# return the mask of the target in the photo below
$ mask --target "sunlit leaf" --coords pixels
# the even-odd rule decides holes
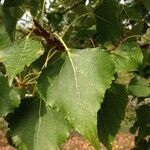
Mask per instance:
[[[10,85],[12,82],[14,77],[23,70],[25,66],[28,66],[41,55],[42,55],[43,51],[42,52],[42,47],[40,43],[40,42],[29,39],[26,39],[26,40],[13,43],[9,45],[2,50],[0,52],[0,61],[4,63],[8,77]]]

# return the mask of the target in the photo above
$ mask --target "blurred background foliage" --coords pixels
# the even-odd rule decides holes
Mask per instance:
[[[127,0],[123,1],[115,0],[78,0],[41,0],[14,0],[16,1],[5,0],[0,13],[0,22],[4,21],[6,30],[10,36],[11,40],[13,41],[15,37],[16,23],[18,28],[18,30],[24,33],[23,29],[21,29],[17,23],[21,19],[24,25],[30,22],[33,26],[32,18],[29,14],[25,17],[29,19],[21,18],[25,12],[30,12],[33,17],[41,23],[44,27],[48,31],[56,32],[61,35],[68,46],[72,48],[79,48],[92,47],[106,43],[112,43],[116,47],[120,42],[122,40],[129,38],[128,40],[133,41],[137,41],[142,45],[149,44],[149,32],[150,18],[149,13],[150,5],[148,0]],[[45,5],[42,3],[45,2]]]

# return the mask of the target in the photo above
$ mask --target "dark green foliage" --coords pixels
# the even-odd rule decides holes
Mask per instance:
[[[27,2],[27,0],[14,0],[13,1],[9,0],[5,0],[3,6],[4,7],[18,7],[24,3],[25,3],[25,1]]]
[[[147,11],[150,11],[150,1],[148,0],[143,0],[143,2],[145,6],[147,9]]]
[[[54,12],[47,14],[47,18],[49,22],[49,24],[53,25],[54,27],[58,27],[57,26],[63,19],[63,14],[58,12]]]
[[[113,141],[120,128],[121,121],[124,119],[125,111],[127,104],[128,100],[126,90],[124,86],[115,84],[112,84],[111,88],[107,90],[105,94],[104,101],[101,105],[101,107],[99,111],[98,112],[98,127],[97,125],[98,131],[98,135],[101,142],[106,146],[108,150],[111,150],[111,144]],[[119,108],[118,106],[119,104]]]
[[[150,140],[149,136],[150,134],[150,106],[148,105],[142,105],[144,106],[140,106],[136,111],[137,119],[134,124],[132,128],[130,129],[132,133],[134,133],[138,132],[138,134],[135,141],[136,143],[136,148],[134,149],[141,150],[149,150],[150,146],[149,144]]]
[[[10,113],[15,110],[15,108],[19,106],[20,102],[20,96],[18,92],[13,88],[10,88],[7,80],[0,72],[0,117],[6,116],[9,112]]]
[[[15,30],[17,22],[17,19],[11,15],[11,9],[13,11],[17,11],[15,10],[19,8],[7,8],[3,7],[4,19],[5,28],[7,32],[10,37],[11,41],[14,41],[15,37]]]
[[[104,0],[97,8],[96,6],[95,15],[96,20],[97,34],[98,38],[102,43],[106,41],[113,41],[115,42],[119,37],[122,31],[122,25],[120,17],[120,8],[119,4],[117,0]]]
[[[9,0],[5,0],[3,5],[2,8],[4,16],[3,19],[4,17],[4,22],[6,31],[10,37],[11,41],[14,41],[15,37],[16,24],[17,24],[18,19],[22,16],[24,12],[20,9],[21,5],[24,1],[25,0],[13,0],[15,1]]]
[[[30,11],[33,16],[36,16],[38,11],[43,11],[41,12],[45,11],[43,9],[43,4],[44,0],[30,0],[29,5]]]
[[[130,6],[126,5],[125,4],[124,9],[127,15],[130,20],[141,20],[142,18],[142,10],[140,6],[138,5],[134,5]]]

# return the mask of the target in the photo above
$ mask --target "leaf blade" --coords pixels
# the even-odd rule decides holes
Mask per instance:
[[[105,145],[107,149],[111,149],[111,144],[115,137],[115,136],[119,130],[122,119],[123,120],[125,112],[125,109],[127,105],[128,99],[125,87],[121,85],[113,84],[112,84],[111,88],[106,91],[105,97],[101,107],[99,111],[98,112],[98,135],[101,142]]]
[[[17,91],[13,88],[9,87],[8,82],[4,76],[0,73],[0,96],[1,94],[0,101],[0,116],[3,117],[7,115],[8,113],[12,112],[15,108],[19,106],[20,102],[20,96]]]
[[[120,8],[119,4],[117,0],[104,0],[106,1],[102,1],[96,9],[95,12],[96,22],[96,26],[98,35],[98,39],[103,43],[106,41],[113,41],[115,42],[118,38],[119,37],[122,30],[122,25],[121,20],[119,14],[120,16]]]
[[[116,68],[116,72],[127,71],[134,71],[138,70],[140,66],[142,63],[143,59],[143,55],[141,50],[136,44],[132,43],[125,43],[123,44],[116,49],[112,54],[112,58],[115,64]]]
[[[76,130],[78,130],[81,134],[87,138],[98,148],[99,144],[97,136],[96,121],[97,116],[96,115],[99,108],[99,104],[102,102],[105,91],[110,86],[111,82],[114,78],[113,76],[114,70],[114,65],[111,60],[111,59],[107,53],[101,49],[97,48],[93,49],[76,50],[69,52],[66,61],[60,60],[58,61],[51,66],[50,66],[44,71],[39,79],[38,84],[38,90],[42,97],[50,106],[54,106],[63,111],[66,116],[70,121]],[[58,65],[60,62],[59,69],[58,69]],[[43,79],[46,80],[43,84]],[[55,71],[55,66],[57,66],[57,68]],[[101,79],[104,78],[104,80]]]
[[[16,44],[11,44],[7,47],[6,47],[0,51],[0,59],[4,64],[6,68],[6,72],[8,76],[9,82],[9,84],[11,84],[13,80],[14,77],[23,70],[25,66],[28,66],[35,60],[40,56],[41,56],[43,52],[42,49],[41,44],[37,41],[32,40],[28,39],[26,41],[20,42],[21,41],[14,43]]]
[[[15,145],[20,149],[23,148],[29,150],[39,150],[43,149],[45,150],[54,149],[58,149],[59,147],[69,135],[69,131],[72,128],[67,119],[63,118],[62,114],[56,110],[47,106],[45,106],[45,103],[41,100],[34,97],[35,98],[28,99],[24,99],[20,107],[16,111],[13,115],[18,117],[15,117],[15,120],[13,116],[11,116],[11,119],[13,120],[9,120],[10,123],[11,135]]]
[[[137,76],[138,77],[133,78],[130,82],[128,88],[129,95],[130,94],[134,96],[141,97],[149,97],[150,95],[150,82],[147,78],[147,80],[143,78],[141,78]]]

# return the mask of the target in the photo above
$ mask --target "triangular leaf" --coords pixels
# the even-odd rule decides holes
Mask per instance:
[[[4,64],[6,68],[6,72],[8,76],[10,85],[12,82],[14,77],[24,69],[25,65],[29,66],[32,62],[38,58],[43,53],[41,44],[40,43],[40,42],[29,39],[28,39],[24,41],[21,41],[11,44],[7,47],[0,51],[0,62],[1,60]]]
[[[61,60],[56,61],[45,70],[40,77],[38,84],[38,90],[42,97],[50,106],[54,106],[63,111],[74,127],[77,130],[84,136],[87,138],[99,149],[99,144],[97,136],[97,128],[96,130],[97,122],[97,112],[99,108],[99,104],[103,101],[103,97],[106,89],[110,87],[111,81],[115,78],[113,77],[114,71],[114,65],[111,60],[110,56],[103,50],[99,48],[92,48],[94,49],[73,50],[68,52],[68,55],[65,61]]]
[[[15,108],[19,106],[20,102],[20,96],[16,90],[10,87],[9,86],[7,79],[0,73],[0,117],[5,116],[9,113],[13,111]]]
[[[126,71],[134,71],[138,70],[141,64],[142,64],[143,56],[141,49],[135,44],[133,43],[125,43],[121,45],[120,45],[112,54],[113,59],[116,66],[116,70],[117,72]]]
[[[10,124],[9,126],[11,130],[11,133],[12,139],[14,143],[19,149],[30,150],[57,150],[59,147],[65,140],[69,135],[69,131],[71,130],[71,126],[67,120],[62,116],[61,112],[57,112],[55,109],[48,107],[50,106],[45,106],[45,103],[39,99],[34,98],[30,99],[23,100],[21,106],[16,111],[13,115],[16,117],[11,116]]]
[[[111,148],[111,143],[114,139],[120,128],[121,121],[123,120],[125,113],[125,109],[127,105],[128,99],[125,87],[121,85],[113,84],[112,84],[111,88],[107,90],[105,96],[104,101],[101,106],[100,110],[98,112],[98,133],[100,141],[101,142],[106,146],[108,150],[112,149]]]

